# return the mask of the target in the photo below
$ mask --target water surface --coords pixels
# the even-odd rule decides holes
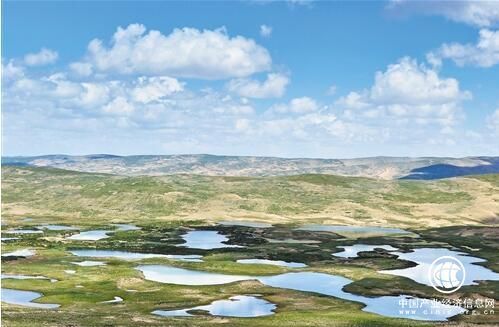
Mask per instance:
[[[40,230],[22,229],[16,229],[12,230],[2,231],[3,233],[12,234],[41,234],[44,232]]]
[[[41,229],[41,230],[45,229],[53,231],[58,231],[73,230],[77,230],[78,228],[70,226],[62,225],[49,224],[45,225],[41,225],[36,227],[37,229]]]
[[[448,305],[441,305],[438,310],[432,310],[432,304],[430,300],[411,297],[406,295],[394,296],[384,296],[371,298],[344,292],[343,288],[353,281],[341,276],[312,272],[302,272],[288,273],[272,276],[259,276],[229,275],[191,270],[162,265],[143,265],[136,268],[143,272],[145,279],[158,282],[182,285],[214,285],[246,280],[257,280],[268,286],[315,293],[336,297],[341,299],[363,303],[365,306],[362,310],[390,317],[403,318],[419,320],[430,320],[441,321],[465,311],[461,308]],[[405,312],[402,304],[410,300],[419,302],[418,308]]]
[[[400,259],[407,260],[417,263],[418,265],[414,267],[402,269],[379,271],[382,273],[410,278],[420,284],[431,285],[429,278],[429,272],[432,262],[441,256],[450,256],[460,260],[466,271],[463,285],[477,285],[475,281],[486,280],[491,280],[495,281],[499,280],[499,274],[485,267],[474,264],[487,261],[477,257],[469,256],[465,253],[442,248],[420,248],[408,253],[394,252]]]
[[[182,235],[183,240],[184,239],[185,243],[176,246],[191,248],[196,249],[213,249],[231,247],[241,247],[237,245],[233,245],[225,244],[229,239],[225,236],[216,231],[190,231]]]
[[[416,235],[406,230],[395,228],[391,228],[372,226],[356,226],[334,225],[320,225],[314,224],[312,225],[306,225],[296,229],[297,230],[301,230],[319,232],[323,231],[328,232],[333,232],[341,235],[348,236],[353,234],[368,235],[379,235],[402,234],[409,234]]]
[[[82,257],[109,258],[116,258],[124,260],[139,260],[151,258],[165,258],[175,260],[185,261],[192,262],[202,262],[202,255],[170,255],[149,253],[131,252],[127,251],[113,250],[84,249],[78,250],[70,250],[69,252],[74,255]]]
[[[27,257],[35,255],[35,251],[28,249],[20,249],[22,250],[18,250],[11,252],[3,254],[2,253],[2,257],[7,257],[11,256],[20,257]]]
[[[96,241],[102,239],[104,239],[109,237],[111,237],[107,234],[112,232],[113,231],[105,230],[90,230],[92,231],[79,232],[81,233],[77,234],[67,237],[66,239],[74,240],[89,241]]]
[[[358,253],[361,252],[371,252],[375,250],[376,249],[383,249],[389,251],[396,251],[399,249],[388,245],[376,245],[358,244],[354,244],[356,245],[346,246],[338,246],[338,248],[342,248],[344,250],[341,252],[333,253],[332,255],[337,257],[350,258],[354,258],[358,257]]]
[[[241,259],[236,261],[239,263],[246,264],[260,264],[273,265],[286,267],[293,268],[300,268],[307,267],[307,265],[303,263],[293,262],[289,262],[277,260],[259,259]]]
[[[194,308],[175,310],[156,310],[151,313],[162,316],[194,316],[190,313],[187,311],[198,310],[206,311],[211,315],[215,316],[236,317],[251,317],[266,316],[274,314],[274,310],[276,309],[276,305],[265,300],[254,296],[239,295],[231,297],[227,300],[217,300],[208,305],[193,307]]]
[[[43,309],[50,309],[57,308],[61,305],[55,304],[35,303],[31,301],[39,298],[43,296],[41,293],[29,291],[11,289],[5,288],[1,288],[1,301],[5,303]]]
[[[135,225],[131,224],[112,224],[116,227],[117,227],[116,231],[128,231],[141,230],[141,228]]]
[[[101,261],[82,261],[80,262],[71,262],[71,263],[79,266],[86,267],[102,266],[106,265],[106,263]]]
[[[222,221],[217,223],[221,225],[232,226],[240,226],[244,227],[261,228],[269,228],[273,225],[266,223],[254,221]]]

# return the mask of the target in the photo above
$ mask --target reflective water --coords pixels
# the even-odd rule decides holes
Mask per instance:
[[[315,293],[336,297],[341,299],[359,302],[366,306],[362,310],[386,316],[422,320],[445,320],[450,317],[463,312],[461,308],[442,304],[439,310],[431,310],[431,301],[424,299],[415,298],[404,295],[396,296],[385,296],[370,298],[345,292],[341,289],[353,281],[343,277],[323,273],[309,272],[297,272],[264,277],[229,275],[184,269],[161,265],[143,265],[136,268],[143,272],[145,279],[158,282],[182,285],[211,285],[222,284],[245,280],[257,280],[265,285],[275,287]],[[404,304],[410,300],[419,302],[418,308],[404,313]]]
[[[83,261],[81,262],[71,262],[71,263],[79,266],[86,267],[102,266],[106,265],[106,263],[101,261]]]
[[[136,226],[132,224],[112,224],[116,227],[117,227],[116,231],[128,231],[141,230],[141,228]]]
[[[355,226],[333,225],[306,225],[296,229],[298,230],[313,231],[319,231],[333,232],[341,235],[346,234],[346,235],[353,234],[374,234],[378,235],[395,234],[414,234],[410,232],[402,229],[395,228],[391,228],[372,226]]]
[[[225,284],[237,281],[256,279],[256,277],[246,276],[229,275],[217,273],[206,272],[173,267],[164,265],[142,265],[135,268],[144,274],[145,279],[158,282],[181,285],[190,285],[194,286],[207,285],[214,285]]]
[[[477,285],[474,281],[485,280],[499,280],[499,274],[489,269],[473,263],[485,262],[486,260],[480,258],[469,256],[465,253],[442,248],[421,248],[417,249],[414,249],[413,252],[407,253],[393,252],[401,259],[412,261],[418,264],[417,266],[409,268],[393,270],[387,270],[379,271],[382,273],[406,277],[411,279],[421,284],[430,285],[429,274],[430,267],[434,260],[442,256],[451,256],[461,261],[466,271],[463,285]]]
[[[81,249],[79,250],[70,250],[69,252],[74,255],[84,257],[107,258],[116,258],[126,260],[139,260],[151,258],[164,258],[183,261],[194,262],[202,262],[202,255],[169,255],[149,253],[144,253],[134,252],[115,250],[108,250],[86,249]]]
[[[40,230],[35,230],[25,229],[27,230],[21,229],[16,229],[12,230],[2,231],[3,233],[12,234],[40,234],[44,232]]]
[[[55,282],[58,280],[54,279],[51,279],[47,277],[43,276],[30,276],[26,275],[10,274],[1,274],[0,277],[0,279],[13,279],[20,280],[33,279],[37,279],[50,280],[51,282]]]
[[[216,231],[190,231],[185,234],[181,236],[184,239],[185,243],[176,246],[191,248],[196,249],[213,249],[231,247],[241,247],[237,245],[231,245],[223,243],[230,240],[225,236]]]
[[[274,310],[276,309],[276,305],[265,300],[254,296],[238,295],[240,296],[234,296],[226,300],[217,300],[208,305],[193,307],[193,308],[177,310],[156,310],[151,313],[162,316],[194,316],[187,311],[198,310],[206,311],[211,315],[215,316],[238,317],[252,317],[265,316],[274,314]]]
[[[222,221],[217,223],[221,225],[232,226],[241,226],[245,227],[262,228],[267,228],[272,227],[272,225],[267,223],[252,221]]]
[[[16,256],[17,257],[27,257],[35,255],[35,251],[28,249],[20,249],[22,250],[18,250],[11,252],[3,254],[2,253],[2,257]]]
[[[286,267],[293,268],[300,268],[307,267],[307,265],[302,263],[294,262],[289,262],[277,260],[257,259],[241,259],[236,261],[239,263],[248,264],[260,264],[273,265]]]
[[[371,252],[375,250],[373,249],[383,249],[389,251],[396,251],[399,249],[388,245],[376,245],[358,244],[354,244],[356,245],[346,246],[340,246],[337,248],[341,248],[344,250],[341,252],[333,253],[332,255],[337,257],[350,258],[354,258],[358,257],[358,253],[361,252]]]
[[[123,298],[116,296],[115,296],[113,300],[103,301],[99,303],[116,303],[123,302]]]
[[[1,236],[0,241],[4,241],[17,240],[21,238],[18,237],[2,237]]]
[[[31,301],[39,298],[44,296],[40,293],[30,291],[18,290],[5,288],[1,288],[1,301],[5,303],[43,309],[51,309],[59,307],[61,305],[55,304],[35,303]]]
[[[67,237],[66,239],[74,240],[89,241],[94,241],[111,237],[107,234],[112,232],[113,231],[105,230],[93,230],[91,231],[87,231]]]
[[[62,225],[57,225],[49,224],[47,225],[42,225],[35,227],[38,229],[45,229],[53,231],[57,231],[72,230],[77,230],[78,228],[70,226]]]

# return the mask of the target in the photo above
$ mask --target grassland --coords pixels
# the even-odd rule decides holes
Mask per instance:
[[[79,267],[70,262],[84,260],[71,255],[68,250],[74,248],[116,249],[169,254],[202,254],[205,262],[193,263],[160,259],[146,259],[140,263],[158,263],[213,272],[259,276],[283,273],[292,270],[283,267],[239,264],[235,260],[254,257],[303,262],[309,266],[294,271],[314,271],[341,275],[355,281],[346,287],[349,292],[370,296],[408,294],[429,298],[440,297],[431,287],[418,284],[409,279],[377,273],[378,270],[408,267],[412,263],[398,260],[387,252],[362,253],[358,258],[347,260],[331,256],[338,246],[354,244],[358,236],[346,237],[332,233],[297,231],[292,228],[301,223],[323,223],[403,227],[418,233],[421,237],[364,235],[362,241],[371,244],[389,244],[403,250],[435,246],[461,249],[488,260],[484,265],[499,272],[499,229],[495,226],[499,209],[499,174],[430,182],[392,181],[319,175],[259,178],[190,176],[132,177],[82,173],[46,168],[21,168],[5,167],[2,178],[2,201],[3,221],[8,227],[31,228],[42,223],[61,223],[79,226],[84,229],[109,228],[111,223],[132,222],[140,226],[141,230],[114,233],[112,237],[94,242],[78,242],[65,239],[70,231],[47,231],[43,234],[24,235],[19,241],[2,243],[2,253],[26,247],[37,251],[34,257],[2,260],[2,273],[46,276],[59,280],[54,283],[44,280],[2,280],[2,287],[39,291],[44,294],[40,302],[62,304],[58,310],[42,310],[2,304],[2,326],[321,326],[446,326],[497,325],[499,321],[495,316],[462,316],[444,324],[388,318],[361,311],[361,304],[315,294],[272,288],[254,281],[199,287],[164,284],[147,281],[136,268],[137,262],[104,258],[108,265],[101,267]],[[163,318],[152,315],[151,310],[186,308],[241,294],[260,294],[267,300],[277,304],[277,315],[257,318],[227,318],[206,316],[186,318]],[[230,241],[246,247],[212,250],[196,250],[177,247],[181,233],[191,228],[213,229],[229,236]],[[498,298],[499,282],[480,282],[478,286],[464,287],[454,296]],[[275,223],[273,228],[255,228],[213,225],[217,220],[257,220]],[[269,239],[297,239],[303,243],[270,243]],[[123,297],[124,303],[101,304],[115,296]],[[75,270],[76,274],[66,274],[64,270]]]
[[[175,220],[184,221],[200,220],[204,222],[231,219],[249,219],[277,223],[322,223],[411,227],[495,224],[499,221],[499,175],[491,175],[426,182],[418,181],[391,181],[327,175],[304,175],[281,177],[253,178],[245,177],[215,177],[184,175],[156,177],[129,177],[83,173],[47,168],[22,168],[4,167],[2,178],[2,209],[5,218],[21,216],[46,216],[69,222],[79,219],[86,223],[93,224],[103,220],[110,221],[158,222]]]

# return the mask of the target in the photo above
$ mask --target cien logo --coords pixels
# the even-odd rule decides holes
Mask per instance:
[[[466,274],[464,266],[457,258],[450,256],[443,256],[434,260],[429,270],[429,278],[431,286],[436,290],[442,293],[448,294],[457,291],[463,284],[465,280]]]

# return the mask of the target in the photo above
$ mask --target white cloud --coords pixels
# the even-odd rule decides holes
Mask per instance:
[[[131,114],[135,109],[134,107],[126,98],[122,97],[117,97],[103,107],[103,111],[107,113],[119,115],[119,116]]]
[[[272,27],[264,24],[260,26],[260,35],[263,37],[270,37],[272,33],[273,29]]]
[[[230,37],[224,27],[214,30],[200,30],[193,28],[174,29],[171,34],[165,35],[155,30],[146,31],[145,26],[140,24],[132,24],[125,28],[119,27],[113,36],[109,46],[104,45],[101,40],[95,39],[89,43],[87,56],[81,61],[72,65],[73,70],[85,73],[90,72],[89,63],[94,72],[105,72],[127,74],[139,74],[151,76],[160,75],[167,75],[181,77],[207,79],[222,79],[236,77],[245,77],[255,73],[269,70],[272,62],[271,58],[267,50],[250,39],[240,36]]]
[[[376,119],[387,126],[391,123],[387,119],[391,120],[396,124],[405,124],[414,123],[422,125],[433,124],[444,126],[450,126],[456,123],[462,116],[460,103],[464,100],[471,98],[471,93],[460,90],[458,81],[452,78],[443,78],[439,76],[437,71],[418,64],[415,60],[405,57],[395,64],[389,65],[386,71],[376,73],[374,85],[370,89],[359,92],[352,92],[338,100],[336,104],[345,109],[345,116],[350,119]]]
[[[286,87],[289,83],[289,78],[285,75],[272,73],[267,75],[267,79],[265,81],[261,82],[251,79],[235,79],[230,81],[227,85],[229,91],[244,97],[255,98],[276,98],[284,95]]]
[[[57,61],[58,57],[58,53],[55,51],[49,49],[43,48],[37,53],[30,53],[24,56],[24,63],[29,66],[37,66],[42,65],[51,64]]]
[[[80,62],[74,62],[69,65],[71,70],[77,74],[83,76],[90,76],[93,72],[92,64],[88,63]]]
[[[443,44],[440,48],[435,51],[428,53],[427,58],[430,63],[439,67],[444,59],[450,59],[460,66],[469,65],[483,67],[490,67],[499,63],[499,30],[495,31],[483,29],[479,33],[479,39],[476,44],[463,44],[457,43]]]
[[[162,76],[160,77],[140,77],[137,82],[137,84],[131,93],[134,100],[138,102],[147,103],[157,100],[170,95],[174,93],[183,91],[183,84],[177,80],[170,77]]]
[[[499,24],[499,1],[493,1],[470,0],[450,1],[422,1],[400,0],[391,0],[388,9],[403,13],[417,13],[429,15],[441,15],[453,21],[467,24],[479,27],[492,27]]]
[[[301,97],[292,99],[289,103],[285,104],[279,104],[273,105],[270,109],[271,112],[281,113],[306,113],[313,112],[319,109],[319,106],[315,100],[309,97]]]
[[[18,80],[24,76],[24,67],[15,64],[13,60],[9,60],[7,64],[4,64],[4,62],[2,59],[1,71],[2,69],[2,79],[4,82],[8,82],[14,80]]]

